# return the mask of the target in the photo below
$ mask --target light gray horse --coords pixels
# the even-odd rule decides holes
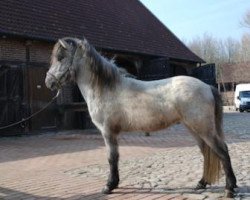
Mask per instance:
[[[53,90],[59,89],[72,79],[76,82],[87,104],[92,121],[101,132],[106,144],[108,155],[108,159],[110,166],[110,174],[106,185],[103,190],[103,193],[111,193],[112,190],[118,187],[119,180],[118,163],[119,158],[117,138],[118,134],[122,131],[143,131],[148,132],[159,130],[167,127],[178,122],[183,123],[190,131],[196,140],[204,157],[204,170],[203,175],[196,188],[198,189],[205,188],[207,184],[212,184],[219,178],[220,164],[222,162],[226,177],[226,196],[232,197],[236,186],[236,179],[232,168],[227,146],[224,141],[224,137],[222,129],[222,110],[220,97],[216,89],[194,78],[185,76],[179,76],[162,80],[154,81],[142,81],[126,77],[121,74],[116,65],[103,57],[88,43],[86,39],[82,40],[74,38],[62,38],[55,44],[52,55],[51,66],[48,72],[45,80],[47,87]]]

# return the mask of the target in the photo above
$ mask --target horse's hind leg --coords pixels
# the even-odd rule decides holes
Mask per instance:
[[[205,142],[200,139],[197,139],[199,148],[200,148],[202,154],[204,159],[203,166],[203,175],[201,179],[198,183],[195,189],[197,190],[201,189],[205,189],[208,183],[207,182],[205,176],[205,170],[207,162],[206,160],[207,158],[204,153],[205,146]]]
[[[209,165],[208,160],[208,158],[205,154],[205,150],[206,146],[205,142],[199,137],[199,135],[186,124],[187,127],[190,131],[193,136],[196,140],[202,154],[204,159],[203,166],[203,175],[199,182],[198,183],[195,189],[197,190],[201,189],[205,189],[208,183],[206,179],[206,175],[205,173],[208,163]]]
[[[236,178],[233,171],[231,163],[231,160],[229,155],[228,150],[226,143],[222,139],[217,136],[214,136],[210,138],[206,138],[209,140],[207,142],[212,149],[218,156],[221,160],[226,177],[226,196],[228,197],[232,197],[234,193],[234,188],[238,187],[237,186],[236,182]]]
[[[110,166],[110,171],[107,183],[105,187],[103,188],[102,193],[106,194],[110,194],[112,190],[118,187],[119,181],[119,177],[118,166],[119,156],[117,138],[117,134],[115,134],[111,132],[104,132],[106,133],[102,133],[105,143],[107,150],[108,157],[108,161]]]
[[[236,180],[232,167],[231,162],[226,143],[224,141],[221,137],[212,133],[216,133],[216,132],[215,128],[211,130],[211,127],[203,128],[200,132],[188,125],[186,123],[186,125],[191,131],[198,142],[198,144],[204,157],[204,167],[203,176],[201,180],[199,182],[196,188],[197,189],[203,189],[205,188],[207,184],[211,184],[217,180],[218,176],[220,162],[222,163],[224,171],[225,171],[226,179],[226,188],[227,192],[226,196],[228,197],[232,197],[234,192],[234,188],[238,186],[236,184]]]

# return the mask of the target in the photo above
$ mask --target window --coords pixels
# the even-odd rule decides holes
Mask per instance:
[[[250,91],[241,91],[239,94],[240,98],[250,98]]]

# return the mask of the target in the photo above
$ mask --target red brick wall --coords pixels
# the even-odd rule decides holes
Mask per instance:
[[[36,62],[49,63],[50,61],[50,57],[52,50],[53,46],[54,45],[49,43],[37,41],[30,41],[17,39],[9,38],[0,38],[0,60],[11,61],[21,61],[25,62],[26,60],[26,49],[27,45],[29,47],[30,57],[30,61],[32,62]]]
[[[52,52],[53,44],[45,43],[46,42],[33,41],[30,46],[30,61],[33,62],[38,62],[49,63],[50,61],[50,57]]]
[[[0,38],[0,60],[17,61],[25,61],[26,57],[26,52],[25,41],[18,40],[5,38]]]

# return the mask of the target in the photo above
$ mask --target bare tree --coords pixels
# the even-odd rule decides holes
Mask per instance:
[[[225,46],[225,44],[224,40],[221,40],[221,39],[217,41],[217,46],[218,52],[217,50],[218,55],[217,56],[217,60],[216,64],[222,64],[227,62],[228,61],[227,50]]]
[[[203,55],[202,51],[203,53],[203,49],[201,39],[198,37],[192,40],[192,41],[187,43],[187,45],[191,51],[193,51],[195,54],[204,59]]]
[[[240,59],[240,61],[246,63],[246,62],[250,62],[250,34],[247,34],[247,33],[243,35],[241,41]]]
[[[203,50],[204,52],[203,53],[204,59],[208,62],[213,63],[211,62],[216,62],[217,58],[215,57],[218,55],[217,50],[218,52],[217,43],[216,39],[213,36],[208,34],[204,34],[202,42]]]
[[[225,40],[225,46],[227,54],[228,61],[226,62],[231,63],[235,63],[240,62],[239,57],[240,59],[240,51],[241,47],[239,42],[234,39],[230,38],[227,38],[227,40]]]
[[[196,54],[200,57],[204,59],[207,63],[213,63],[218,64],[220,63],[227,62],[228,58],[227,48],[225,46],[225,42],[217,39],[211,35],[206,33],[207,34],[204,34],[202,38],[198,37],[192,40],[191,42],[187,43],[187,46]]]
[[[250,8],[245,14],[243,17],[242,21],[239,23],[244,27],[250,28]]]

